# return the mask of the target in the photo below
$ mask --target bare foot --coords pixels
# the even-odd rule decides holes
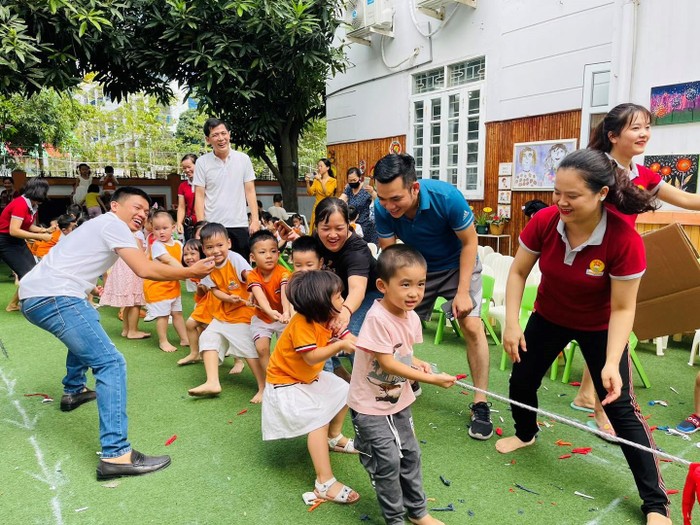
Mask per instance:
[[[182,341],[181,339],[180,344],[180,346],[187,347],[191,346],[190,345],[189,341]]]
[[[594,419],[599,429],[604,432],[612,436],[617,436],[607,416],[604,411],[594,411]]]
[[[207,382],[199,386],[188,390],[189,395],[197,397],[216,396],[221,393],[221,388],[220,384],[216,383],[209,383]]]
[[[250,401],[250,403],[257,404],[261,403],[262,401],[263,395],[263,391],[261,390],[259,390],[256,394]]]
[[[647,522],[646,520],[647,525],[671,525],[672,523],[671,519],[659,513],[653,512],[647,514]]]
[[[229,374],[239,374],[243,371],[245,367],[245,363],[244,360],[236,358],[234,364],[234,365],[229,372]]]
[[[151,337],[151,334],[146,332],[138,331],[135,331],[127,333],[126,338],[129,339],[146,339]]]
[[[535,438],[534,438],[528,442],[524,442],[515,436],[504,438],[497,441],[495,446],[497,451],[503,454],[509,453],[514,451],[531,445],[535,443]]]
[[[127,337],[127,333],[126,331],[122,331],[121,333],[121,337]]]
[[[5,310],[8,312],[18,311],[20,310],[20,306],[17,304],[8,304]]]
[[[444,525],[444,522],[440,521],[433,517],[429,514],[428,514],[419,519],[409,517],[409,522],[419,525]]]
[[[173,345],[166,341],[167,342],[161,342],[160,341],[159,346],[161,350],[168,353],[172,353],[177,351],[177,347],[173,346]]]
[[[202,362],[202,358],[197,354],[190,354],[187,356],[177,361],[177,364],[181,366],[185,365],[194,364],[200,362]]]
[[[572,404],[576,406],[593,410],[595,406],[595,400],[587,398],[581,395],[580,390],[579,393],[574,399]]]

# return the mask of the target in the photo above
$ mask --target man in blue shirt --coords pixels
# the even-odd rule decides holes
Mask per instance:
[[[398,239],[420,251],[427,261],[428,271],[424,299],[415,310],[422,319],[429,319],[436,298],[440,296],[453,301],[452,310],[462,329],[467,343],[467,357],[475,386],[484,390],[488,388],[489,351],[480,316],[482,291],[481,264],[477,259],[478,239],[473,225],[474,217],[468,204],[461,193],[453,186],[445,182],[428,179],[417,181],[414,158],[406,154],[391,154],[384,157],[376,164],[374,174],[378,199],[375,203],[375,220],[380,246],[383,250]],[[483,440],[489,439],[493,433],[489,405],[484,394],[475,393],[469,433],[472,438]]]

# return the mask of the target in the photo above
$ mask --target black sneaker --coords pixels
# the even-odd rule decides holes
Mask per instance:
[[[469,428],[469,436],[478,440],[488,440],[493,434],[493,425],[490,416],[490,409],[491,403],[483,402],[470,404],[471,414],[471,424]]]
[[[411,384],[411,388],[415,396],[416,397],[417,397],[421,396],[422,392],[421,384],[417,381],[412,381]]]

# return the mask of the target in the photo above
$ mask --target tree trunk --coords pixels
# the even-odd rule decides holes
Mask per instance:
[[[284,129],[280,131],[280,147],[276,151],[276,158],[279,169],[275,174],[280,184],[285,208],[288,211],[298,212],[297,183],[299,171],[298,162],[298,150],[299,132],[295,129]]]

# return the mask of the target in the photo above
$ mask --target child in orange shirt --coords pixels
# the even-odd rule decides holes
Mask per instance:
[[[251,336],[250,323],[255,311],[249,302],[250,297],[245,285],[248,274],[252,269],[246,260],[235,252],[230,251],[231,244],[226,227],[217,223],[209,223],[199,231],[204,253],[207,257],[214,257],[215,269],[200,283],[209,289],[215,299],[211,323],[202,333],[199,340],[200,354],[204,364],[206,375],[205,383],[188,391],[191,396],[217,396],[221,391],[218,368],[226,356],[230,355],[245,358],[258,383],[258,391],[250,402],[261,403],[264,386],[264,374]]]
[[[355,337],[346,329],[336,340],[327,326],[340,311],[343,301],[342,294],[343,284],[338,276],[326,270],[297,272],[291,277],[287,291],[288,298],[298,313],[294,315],[279,339],[268,365],[262,408],[262,426],[263,440],[286,439],[306,435],[309,451],[316,475],[315,492],[317,498],[343,503],[354,503],[359,500],[359,494],[336,480],[331,469],[329,451],[356,453],[352,440],[343,436],[341,432],[347,409],[348,383],[331,373],[323,371],[324,361],[342,351],[353,353]]]
[[[58,242],[62,236],[67,235],[73,231],[77,224],[77,219],[71,215],[65,214],[60,216],[55,220],[51,222],[51,226],[56,228],[53,232],[50,240],[46,241],[35,240],[30,247],[30,249],[35,256],[40,259],[46,255]]]
[[[257,310],[251,321],[251,331],[262,369],[266,370],[270,355],[270,342],[273,334],[280,335],[283,331],[290,318],[290,305],[285,292],[290,273],[278,264],[279,252],[275,236],[267,230],[260,230],[252,235],[249,242],[251,254],[251,260],[257,266],[247,275],[247,289],[252,295],[257,306]]]
[[[144,293],[149,314],[156,319],[156,326],[160,349],[165,352],[174,352],[178,349],[170,343],[167,336],[169,315],[173,320],[173,325],[180,338],[180,345],[189,346],[184,319],[182,313],[181,290],[180,281],[158,281],[144,280]],[[171,215],[165,210],[157,210],[152,216],[153,235],[155,239],[149,250],[149,258],[172,266],[181,267],[182,251],[182,243],[173,239],[173,232],[175,228],[175,222]]]
[[[185,325],[190,345],[190,352],[188,356],[177,361],[178,366],[186,365],[201,361],[199,350],[199,338],[202,331],[208,326],[212,319],[212,314],[215,299],[207,287],[202,285],[199,279],[190,279],[189,281],[195,285],[194,298],[196,306],[194,310],[186,322]],[[182,260],[183,266],[190,266],[200,260],[205,258],[200,239],[191,238],[185,243],[183,249],[183,256]]]

